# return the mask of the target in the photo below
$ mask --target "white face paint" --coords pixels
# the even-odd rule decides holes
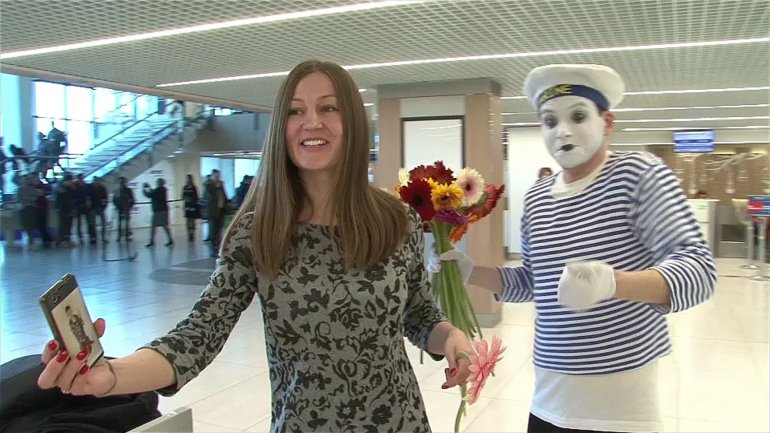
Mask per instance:
[[[540,109],[541,132],[549,152],[562,168],[567,169],[574,168],[586,163],[602,148],[604,136],[605,121],[594,102],[589,99],[578,96],[563,96],[547,101]]]

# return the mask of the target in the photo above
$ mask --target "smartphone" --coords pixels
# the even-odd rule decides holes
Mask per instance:
[[[91,368],[104,354],[103,350],[76,279],[73,275],[68,273],[48,289],[40,298],[40,304],[56,341],[64,347],[70,355],[71,359],[75,359],[76,355],[85,349],[89,354],[85,362]]]

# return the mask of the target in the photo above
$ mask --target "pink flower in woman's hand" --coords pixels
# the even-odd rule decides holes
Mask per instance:
[[[470,387],[465,398],[469,405],[476,402],[484,386],[489,375],[494,375],[494,370],[497,363],[502,359],[501,355],[505,350],[499,337],[493,335],[491,348],[486,340],[480,340],[472,342],[477,353],[469,356],[470,364],[469,369],[471,373],[468,379]]]

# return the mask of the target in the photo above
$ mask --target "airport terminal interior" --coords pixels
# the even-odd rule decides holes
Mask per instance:
[[[206,1],[202,0],[37,2],[6,0],[0,1],[0,134],[2,191],[0,205],[0,364],[41,352],[52,335],[39,303],[40,295],[67,272],[76,276],[92,318],[103,317],[108,327],[101,340],[108,357],[124,356],[173,328],[194,306],[217,264],[206,213],[196,214],[189,228],[183,191],[189,177],[202,199],[208,176],[217,171],[229,204],[228,224],[258,171],[278,86],[295,65],[312,57],[332,61],[348,69],[358,85],[371,130],[369,182],[390,191],[399,182],[398,170],[442,160],[455,171],[473,165],[489,183],[506,184],[505,193],[487,220],[472,226],[458,247],[486,266],[518,266],[522,258],[521,223],[524,197],[544,166],[557,173],[561,170],[544,146],[539,117],[522,90],[525,77],[535,67],[555,63],[601,64],[614,68],[625,82],[624,98],[616,109],[610,152],[649,152],[674,172],[715,261],[718,278],[713,297],[688,310],[667,315],[673,351],[658,362],[663,432],[770,432],[769,290],[770,286],[770,3],[764,0],[606,1],[435,0],[417,1]],[[271,392],[261,307],[257,297],[241,317],[221,353],[203,373],[172,397],[160,397],[160,413],[192,407],[194,432],[268,432],[271,425]],[[535,383],[533,344],[536,312],[534,303],[499,303],[481,289],[470,286],[473,307],[482,319],[484,337],[499,336],[507,348],[477,402],[468,407],[459,429],[465,432],[526,432]],[[456,388],[444,389],[446,362],[432,360],[405,341],[433,432],[453,432],[460,395]],[[81,175],[85,184],[104,186],[104,210],[75,211],[70,229],[64,229],[57,196],[67,177]],[[145,190],[161,183],[167,188],[169,232],[150,230],[155,217]],[[45,233],[30,221],[40,221],[40,213],[22,204],[28,179],[45,196]],[[118,228],[121,178],[135,197],[128,209],[130,241]]]

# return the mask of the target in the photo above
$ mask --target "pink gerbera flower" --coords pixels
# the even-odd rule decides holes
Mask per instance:
[[[473,341],[477,354],[473,354],[469,356],[470,364],[469,369],[471,373],[468,379],[470,388],[465,398],[469,405],[476,402],[489,376],[494,374],[494,370],[498,362],[502,359],[501,355],[505,350],[499,337],[493,335],[491,348],[486,340]]]
[[[463,206],[469,206],[475,204],[478,202],[484,192],[485,181],[481,175],[475,169],[469,168],[463,168],[458,175],[456,183],[459,188],[463,190]]]

